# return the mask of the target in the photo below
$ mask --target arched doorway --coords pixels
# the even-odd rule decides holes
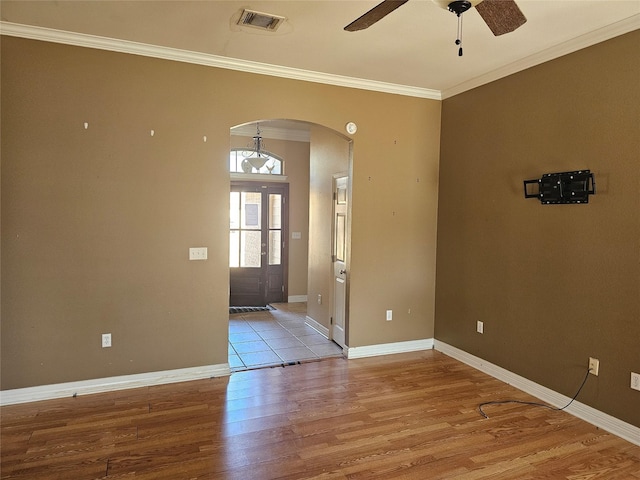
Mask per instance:
[[[308,334],[321,334],[325,339],[332,339],[332,321],[335,316],[334,312],[333,269],[334,226],[333,211],[333,177],[338,173],[348,172],[350,164],[350,140],[337,132],[308,122],[289,120],[262,120],[231,128],[230,151],[255,146],[255,138],[259,127],[262,148],[282,161],[281,174],[276,174],[264,169],[261,174],[256,167],[242,169],[242,160],[235,160],[235,168],[230,164],[231,182],[255,182],[260,188],[269,186],[264,183],[287,184],[289,189],[286,218],[288,231],[282,242],[287,250],[286,295],[284,299],[290,309],[296,304],[304,304],[303,321]],[[349,319],[346,313],[348,296],[343,295],[343,319]],[[345,243],[349,243],[348,229],[343,229]],[[230,281],[230,300],[234,299],[232,289],[233,285]],[[254,207],[249,210],[263,212],[262,208]],[[240,201],[241,194],[229,203]],[[342,346],[346,345],[346,335],[341,341]],[[230,266],[230,280],[233,276],[233,267]],[[244,338],[253,337],[250,332],[235,332],[250,334]],[[344,324],[348,336],[348,322]],[[242,233],[229,234],[239,237]],[[234,334],[230,329],[230,341]],[[237,248],[237,243],[229,242]]]

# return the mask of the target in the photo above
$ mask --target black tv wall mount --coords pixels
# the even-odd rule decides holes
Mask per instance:
[[[593,174],[588,170],[580,170],[576,171],[544,174],[540,179],[528,180],[524,180],[524,190],[525,198],[538,198],[542,204],[580,204],[589,202],[589,195],[595,194],[595,182]],[[537,192],[534,187],[537,184]]]

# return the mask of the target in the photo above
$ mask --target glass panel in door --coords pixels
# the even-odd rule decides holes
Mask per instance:
[[[286,199],[289,185],[232,182],[230,197],[229,263],[230,271],[230,306],[259,306],[274,302],[286,301],[286,269],[287,259],[285,245],[287,237],[287,218]]]

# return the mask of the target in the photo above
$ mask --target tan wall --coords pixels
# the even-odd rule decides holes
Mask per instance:
[[[314,127],[311,132],[309,227],[308,292],[307,316],[325,327],[330,329],[330,320],[333,314],[333,267],[332,263],[333,179],[334,174],[348,173],[349,167],[349,140],[321,127]],[[321,303],[317,303],[319,294],[321,298]]]
[[[195,366],[226,363],[228,316],[228,156],[230,127],[262,118],[286,118],[308,121],[342,132],[348,120],[360,125],[354,140],[353,259],[351,273],[351,340],[355,346],[433,337],[433,284],[430,280],[435,263],[435,230],[440,102],[251,74],[136,56],[7,37],[2,37],[2,176],[2,322],[1,331],[2,389],[7,389]],[[384,322],[384,309],[394,308],[417,304],[417,315]],[[209,246],[209,259],[205,262],[187,261],[188,247]],[[100,333],[113,333],[113,348],[100,348]],[[400,214],[394,219],[389,210],[391,206]]]
[[[573,396],[585,374],[590,356],[600,359],[600,376],[590,377],[578,400],[640,427],[639,394],[629,388],[631,371],[640,371],[640,150],[640,58],[637,54],[640,32],[636,31],[443,101],[437,272],[436,338],[455,346],[566,395]],[[537,199],[524,199],[522,180],[539,178],[542,174],[588,168],[595,173],[597,192],[588,205],[541,205]],[[485,334],[476,334],[476,320],[484,321]]]
[[[281,158],[285,161],[285,172],[289,186],[289,237],[288,296],[307,296],[307,270],[309,215],[309,143],[307,142],[265,139],[266,149]],[[251,137],[234,136],[231,139],[231,146],[236,148],[245,147],[252,141]],[[292,238],[292,232],[301,232],[301,239]],[[261,121],[261,126],[269,124]]]
[[[352,232],[350,279],[349,346],[353,347],[432,338],[434,325],[436,229],[437,219],[441,103],[434,101],[417,102],[412,98],[373,94],[373,104],[365,106],[358,118],[366,119],[366,141],[360,141],[360,128],[353,146]],[[393,310],[393,321],[386,321],[387,309]]]

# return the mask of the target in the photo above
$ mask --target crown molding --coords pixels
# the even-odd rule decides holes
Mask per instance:
[[[414,97],[441,100],[441,91],[382,82],[279,66],[178,49],[92,35],[8,22],[0,22],[0,34],[10,36],[83,47],[137,55],[232,70],[297,80]]]
[[[618,36],[640,29],[640,14],[636,14],[623,20],[554,46],[500,68],[479,76],[448,89],[442,91],[440,96],[443,100],[472,89],[546,62],[605,41]]]
[[[640,29],[640,13],[628,18],[554,46],[500,68],[494,70],[442,91],[336,75],[225,57],[221,56],[92,35],[8,22],[0,22],[0,34],[10,36],[130,54],[258,74],[323,84],[429,99],[442,100],[557,58],[635,30]]]

